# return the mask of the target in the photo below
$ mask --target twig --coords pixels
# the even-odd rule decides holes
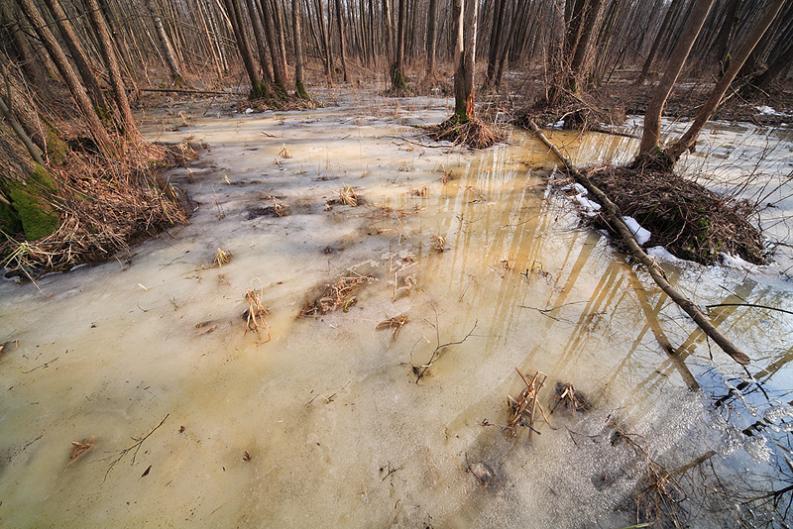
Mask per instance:
[[[138,453],[144,442],[158,429],[162,426],[171,413],[167,413],[157,425],[144,436],[139,438],[131,437],[135,442],[134,444],[120,451],[118,457],[111,462],[107,470],[103,480],[103,484],[105,482],[109,474],[117,463],[118,463],[131,451],[133,451],[131,463],[133,466],[134,464]]]
[[[445,348],[461,344],[467,340],[472,335],[478,324],[478,320],[476,320],[470,331],[460,340],[455,341],[442,344],[439,343],[439,330],[437,324],[437,317],[436,320],[436,339],[438,344],[432,353],[428,362],[418,368],[416,382],[417,384],[432,365],[437,359]]]
[[[707,309],[722,307],[747,307],[764,309],[776,311],[788,314],[793,315],[793,311],[786,310],[784,309],[757,304],[747,303],[722,303],[718,304],[705,305]]]

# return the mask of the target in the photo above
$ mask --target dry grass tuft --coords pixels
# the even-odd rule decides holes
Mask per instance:
[[[592,170],[587,174],[593,183],[605,192],[618,207],[621,214],[635,218],[642,226],[651,232],[653,245],[662,245],[678,257],[706,264],[718,263],[720,253],[736,255],[751,263],[762,264],[766,262],[762,234],[749,220],[754,212],[753,206],[748,202],[718,194],[691,180],[666,171],[642,170],[625,167],[612,167],[600,170]]]
[[[433,235],[431,239],[431,246],[434,251],[438,253],[443,253],[446,249],[446,238],[441,235]]]
[[[346,186],[339,191],[339,199],[340,203],[352,207],[357,207],[359,203],[359,198],[354,189],[350,186]]]
[[[589,411],[592,407],[591,403],[587,397],[582,393],[576,390],[572,384],[557,382],[554,390],[556,401],[552,413],[560,405],[565,409],[572,412],[584,412]]]
[[[436,126],[429,129],[429,136],[436,141],[448,141],[455,144],[462,145],[475,149],[481,149],[489,147],[503,140],[503,135],[498,131],[493,129],[482,121],[475,118],[462,122],[455,116]]]
[[[372,276],[352,274],[338,277],[333,283],[323,285],[320,290],[318,295],[312,299],[307,300],[304,304],[299,315],[301,317],[308,317],[322,315],[330,313],[340,309],[344,312],[348,312],[350,308],[357,302],[356,294],[365,287],[364,286],[374,280]]]
[[[279,150],[278,154],[281,158],[285,159],[289,159],[293,157],[292,156],[287,149],[285,145]]]
[[[271,337],[270,328],[266,318],[271,313],[263,304],[259,293],[254,290],[248,290],[244,295],[245,302],[248,306],[243,313],[242,317],[246,322],[246,326],[245,335],[250,331],[254,331],[257,335],[261,335],[260,331],[263,326],[266,333],[265,338],[265,342],[270,341]]]
[[[58,183],[57,195],[51,202],[60,215],[60,227],[48,236],[35,241],[25,241],[8,233],[0,244],[2,264],[9,274],[32,278],[50,271],[66,271],[79,264],[105,261],[144,237],[155,234],[166,227],[187,222],[187,200],[180,192],[158,176],[156,171],[184,163],[195,158],[198,145],[164,146],[141,144],[127,147],[130,151],[110,164],[91,153],[71,151],[67,163],[61,166],[47,168]]]
[[[533,425],[537,418],[537,413],[538,409],[546,422],[548,422],[541,404],[538,400],[539,393],[546,380],[546,375],[538,371],[529,379],[517,369],[515,370],[525,385],[516,398],[509,396],[507,402],[510,412],[510,417],[506,426],[506,430],[516,435],[518,427],[523,427],[528,429],[530,438],[532,432],[537,432]]]
[[[411,189],[410,194],[412,196],[416,197],[425,198],[429,197],[430,192],[428,186],[424,186],[420,188],[415,188]]]
[[[214,255],[212,265],[219,268],[231,262],[233,256],[231,252],[218,247]]]
[[[401,330],[409,321],[407,314],[400,314],[402,315],[395,316],[382,321],[376,326],[376,330],[392,329],[392,340],[396,340],[398,335]]]

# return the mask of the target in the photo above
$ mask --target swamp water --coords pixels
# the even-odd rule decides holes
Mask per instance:
[[[713,450],[714,454],[677,477],[688,498],[683,505],[695,527],[733,526],[739,520],[765,520],[764,505],[739,506],[739,499],[786,485],[777,445],[739,432],[768,413],[778,425],[787,420],[786,393],[791,384],[792,320],[782,314],[732,307],[713,309],[714,320],[754,359],[750,369],[765,385],[713,407],[746,374],[692,326],[682,313],[598,233],[579,226],[570,202],[548,193],[545,175],[554,164],[538,141],[515,130],[508,143],[477,153],[429,142],[415,126],[440,121],[451,112],[447,100],[367,98],[320,110],[203,118],[176,132],[149,126],[149,139],[173,142],[191,138],[211,146],[195,165],[169,174],[198,204],[191,221],[135,248],[130,259],[43,278],[35,285],[0,284],[0,341],[7,342],[0,360],[0,526],[11,528],[273,527],[620,528],[635,522],[634,490],[653,460],[672,471]],[[672,262],[664,265],[677,286],[703,304],[744,302],[793,309],[793,287],[772,268],[752,271]],[[506,399],[525,388],[515,369],[532,376],[538,369],[549,376],[539,398],[548,415],[512,436],[502,430],[510,417]],[[372,277],[343,309],[319,317],[297,318],[308,298],[340,275]],[[624,156],[626,138],[553,133],[582,164]],[[553,387],[559,381],[572,384],[593,403],[590,412],[573,414],[553,405]],[[269,328],[245,333],[245,292],[259,290]],[[358,206],[326,205],[351,185],[363,200]],[[655,337],[663,332],[687,362],[671,362]],[[375,329],[380,322],[405,313],[410,321],[397,331]],[[219,268],[210,266],[217,248],[229,249],[234,259]],[[442,344],[462,342],[442,349],[420,381],[415,374]],[[784,424],[764,430],[777,442],[787,444]],[[275,204],[288,206],[288,216],[269,216]]]

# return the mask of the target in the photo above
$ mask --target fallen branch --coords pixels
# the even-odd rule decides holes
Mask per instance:
[[[780,308],[763,305],[747,303],[722,303],[718,304],[712,304],[705,307],[709,309],[721,307],[747,307],[764,309],[769,310],[776,311],[788,314],[793,315],[793,311],[786,310]]]
[[[683,295],[668,282],[662,269],[639,245],[630,230],[623,221],[618,208],[603,191],[594,185],[587,176],[576,169],[568,158],[562,154],[556,146],[549,141],[533,120],[529,120],[530,127],[537,136],[556,156],[564,165],[567,171],[580,184],[599,200],[604,209],[603,213],[614,228],[634,257],[645,266],[655,282],[682,310],[686,312],[703,331],[708,336],[716,342],[733,360],[742,365],[750,364],[750,358],[736,347],[733,343],[716,328],[700,307]]]
[[[184,89],[151,88],[141,88],[136,91],[142,92],[165,93],[174,93],[197,94],[220,95],[239,95],[231,92],[206,90]],[[134,89],[130,89],[127,91],[135,91]]]
[[[414,366],[414,372],[416,375],[416,385],[421,380],[427,371],[438,358],[443,351],[447,348],[455,345],[459,345],[465,342],[474,332],[478,324],[478,319],[474,324],[471,329],[461,340],[440,344],[439,335],[439,331],[437,321],[437,314],[436,316],[436,335],[437,343],[436,347],[433,351],[428,362],[421,366]]]

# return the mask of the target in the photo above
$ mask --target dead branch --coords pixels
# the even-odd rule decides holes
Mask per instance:
[[[571,175],[593,195],[601,202],[608,221],[615,229],[631,253],[648,271],[655,282],[678,306],[688,314],[701,329],[721,347],[723,351],[741,365],[746,365],[751,361],[747,354],[741,351],[725,336],[715,327],[700,307],[683,295],[668,282],[662,269],[638,244],[631,232],[622,219],[617,207],[604,192],[593,184],[588,177],[576,169],[568,158],[562,154],[556,146],[550,142],[533,120],[529,120],[529,125],[537,136],[554,154],[564,165],[567,171]]]

